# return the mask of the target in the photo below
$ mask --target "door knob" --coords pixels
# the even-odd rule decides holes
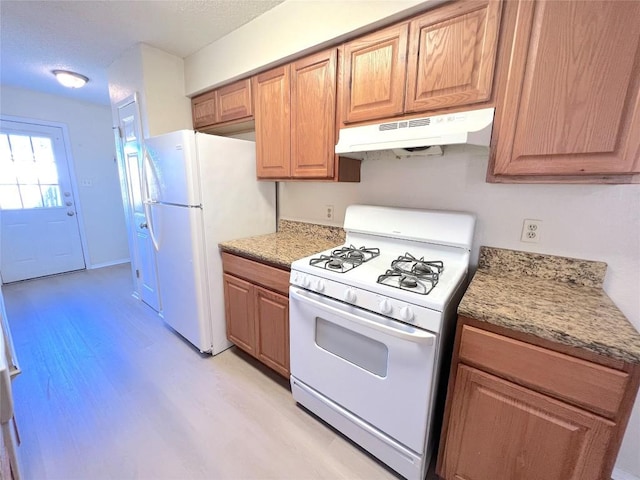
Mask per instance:
[[[71,211],[68,211],[67,213],[68,217],[69,215],[70,217],[75,215],[75,212]]]

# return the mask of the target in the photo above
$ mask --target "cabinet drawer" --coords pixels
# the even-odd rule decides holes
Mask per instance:
[[[615,418],[629,380],[629,375],[623,372],[496,334],[465,325],[462,332],[459,355],[460,361],[480,368],[515,382],[588,409],[609,418]]]
[[[231,274],[288,296],[289,282],[290,272],[270,266],[225,252],[222,252],[223,268],[224,272]]]

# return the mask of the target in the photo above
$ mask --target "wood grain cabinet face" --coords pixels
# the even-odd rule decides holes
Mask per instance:
[[[255,354],[255,321],[253,304],[254,292],[254,286],[250,283],[227,274],[224,274],[223,285],[224,283],[225,309],[227,336],[232,342],[251,354]]]
[[[290,64],[258,75],[254,78],[256,145],[257,177],[266,179],[271,178],[287,178],[291,177],[290,118]]]
[[[253,114],[251,79],[245,79],[233,83],[215,90],[216,102],[216,123],[219,123],[251,117]]]
[[[450,422],[441,475],[446,479],[491,480],[601,480],[605,453],[613,432],[613,423],[582,410],[570,406],[476,369],[462,365],[457,370],[456,388],[452,402]]]
[[[305,58],[292,64],[291,69],[291,145],[292,177],[297,178],[329,178],[333,176],[335,152],[336,80],[337,49],[332,50]]]
[[[601,480],[610,477],[640,382],[640,371],[636,366],[530,336],[531,343],[510,337],[508,334],[525,335],[491,324],[486,331],[482,322],[460,316],[458,325],[436,473],[445,480],[539,480]]]
[[[494,127],[493,175],[570,175],[623,174],[640,171],[640,20],[640,2],[584,1],[563,2],[539,0],[520,2],[511,48],[511,56],[504,96],[497,105]]]
[[[288,298],[260,287],[256,287],[255,298],[255,316],[258,320],[256,324],[256,356],[263,362],[285,377],[289,376],[289,317]]]
[[[336,159],[335,150],[336,134],[337,49],[333,48],[304,58],[295,62],[254,77],[255,115],[257,158],[257,178],[262,179],[330,179],[340,181],[359,181],[359,161]],[[348,162],[358,162],[356,168]]]
[[[397,116],[403,113],[406,70],[406,62],[408,31],[408,23],[401,23],[344,44],[343,100],[342,120],[347,123]]]
[[[244,79],[192,98],[192,112],[194,129],[199,129],[212,126],[218,124],[251,118],[253,114],[253,105],[250,79]]]
[[[502,3],[495,0],[457,2],[421,16],[411,21],[410,28],[409,53],[407,63],[407,82],[405,106],[405,112],[417,112],[466,105],[486,101],[491,95],[498,40]]]
[[[289,304],[287,295],[289,287],[289,271],[223,252],[222,257],[224,274],[223,275],[227,337],[234,344],[283,376],[289,379]]]
[[[192,112],[194,129],[196,129],[212,125],[216,122],[216,113],[215,92],[208,92],[192,99]]]

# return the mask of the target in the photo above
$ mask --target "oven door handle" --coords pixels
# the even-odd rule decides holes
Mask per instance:
[[[351,322],[409,341],[426,345],[432,345],[435,341],[436,336],[428,332],[410,327],[412,331],[405,331],[380,323],[369,320],[326,304],[318,300],[312,298],[305,292],[291,287],[290,292],[292,299],[308,303],[321,310],[325,311],[334,315],[334,318],[328,320],[343,327],[348,328],[348,323]]]

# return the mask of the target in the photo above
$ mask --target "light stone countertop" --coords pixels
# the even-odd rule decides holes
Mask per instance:
[[[605,263],[485,247],[481,247],[478,269],[457,310],[460,315],[532,335],[564,345],[581,348],[601,355],[631,363],[640,363],[640,334],[601,288],[606,268]]]
[[[290,270],[291,263],[296,260],[334,247],[344,243],[345,235],[342,228],[280,219],[278,226],[278,232],[269,234],[228,241],[219,243],[219,247],[223,251]]]

